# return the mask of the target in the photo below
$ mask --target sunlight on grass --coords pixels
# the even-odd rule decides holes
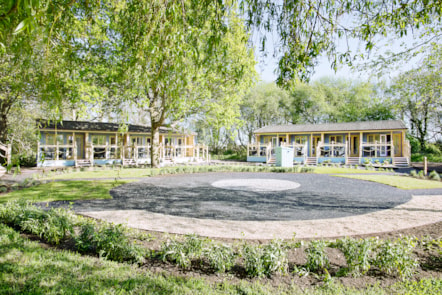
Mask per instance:
[[[4,195],[0,195],[0,203],[12,200],[19,199],[29,200],[37,202],[44,202],[64,200],[65,201],[99,199],[112,199],[108,191],[115,187],[126,183],[130,181],[112,181],[66,181],[52,182],[35,186],[21,190],[14,191]]]
[[[407,190],[416,189],[427,189],[442,188],[442,182],[420,179],[418,179],[406,176],[384,175],[332,175],[338,177],[343,177],[362,180],[370,181],[380,183]]]
[[[349,174],[355,174],[362,173],[360,174],[369,173],[379,173],[378,171],[372,170],[355,169],[351,168],[330,167],[329,167],[315,167],[314,172],[312,173],[321,174],[342,174],[340,173]]]
[[[121,170],[120,169],[110,170],[91,171],[75,172],[70,173],[51,176],[46,177],[45,179],[90,179],[109,178],[113,179],[124,178],[138,178],[151,176],[151,168],[146,169],[134,168],[126,168]]]

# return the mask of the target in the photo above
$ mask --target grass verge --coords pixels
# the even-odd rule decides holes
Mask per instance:
[[[350,168],[332,167],[315,167],[313,173],[320,174],[362,174],[379,173],[379,171],[373,170],[367,170]]]
[[[128,182],[127,180],[123,181],[120,180],[116,181],[84,181],[78,180],[76,181],[67,181],[51,182],[34,186],[20,190],[14,191],[4,195],[0,195],[0,203],[18,199],[36,202],[65,201],[100,199],[111,199],[112,197],[109,193],[110,189]]]
[[[442,182],[413,178],[405,176],[387,175],[332,175],[338,177],[343,177],[362,180],[370,181],[384,184],[406,190],[417,189],[431,189],[442,188]]]

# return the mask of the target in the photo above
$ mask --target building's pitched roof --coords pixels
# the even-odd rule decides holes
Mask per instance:
[[[280,125],[277,125],[264,127],[254,131],[254,133],[285,133],[308,132],[335,132],[343,131],[347,132],[352,131],[377,130],[401,130],[406,129],[405,125],[402,121],[398,120],[386,120],[382,121],[363,121],[357,122],[335,123],[313,124]]]
[[[120,125],[116,123],[93,122],[83,121],[74,121],[64,120],[59,122],[44,120],[46,119],[37,119],[37,126],[41,129],[54,129],[61,130],[84,131],[99,131],[114,132],[118,132]],[[128,124],[128,132],[137,133],[151,133],[151,127],[147,126],[136,125]],[[170,128],[160,127],[160,133],[179,133],[179,132]]]

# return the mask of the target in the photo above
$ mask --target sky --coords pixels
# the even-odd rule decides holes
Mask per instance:
[[[262,81],[267,82],[274,82],[276,79],[275,71],[278,66],[278,59],[272,56],[275,37],[273,32],[270,36],[266,34],[268,41],[266,45],[267,56],[263,58],[261,53],[259,50],[259,36],[254,36],[252,40],[255,45],[255,55],[258,62],[256,66],[256,70],[259,74]],[[317,80],[323,77],[348,78],[365,80],[370,79],[370,72],[365,72],[355,71],[344,65],[339,65],[338,71],[336,72],[332,69],[327,57],[325,55],[319,59],[319,63],[315,70],[315,74],[311,77],[311,81]],[[410,46],[416,41],[412,33],[409,35],[393,41],[389,40],[378,40],[377,49],[379,49],[379,53],[385,53],[384,49],[388,49],[394,52],[398,52],[403,50],[399,44],[404,43]],[[401,72],[403,72],[417,66],[420,59],[419,56],[401,65],[399,69],[390,71],[382,78],[389,80]],[[354,41],[354,44],[351,44],[352,50],[357,50],[357,41]],[[343,46],[340,50],[346,50]],[[338,50],[341,47],[338,43]]]

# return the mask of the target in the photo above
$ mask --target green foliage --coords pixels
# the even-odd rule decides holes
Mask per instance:
[[[431,154],[437,156],[441,156],[442,154],[442,152],[436,144],[428,143],[425,146],[425,152],[429,154]]]
[[[264,245],[260,245],[244,244],[241,250],[241,255],[244,259],[246,273],[251,277],[271,276],[274,273],[286,274],[288,267],[287,253],[284,246],[280,240],[273,240],[270,244]]]
[[[435,155],[433,154],[422,153],[418,153],[416,154],[412,154],[411,157],[411,161],[414,162],[422,162],[424,161],[424,157],[427,157],[427,161],[430,162],[442,163],[442,156]]]
[[[387,240],[379,242],[376,248],[376,256],[372,264],[378,267],[382,271],[388,274],[397,275],[402,278],[411,277],[418,264],[412,253],[416,243],[415,239],[404,237],[393,241]]]
[[[342,251],[346,259],[348,271],[350,273],[354,276],[359,276],[365,274],[370,268],[370,262],[373,245],[373,241],[369,239],[361,239],[357,240],[353,239],[347,239],[343,239],[337,240],[335,244],[337,248]]]
[[[235,264],[236,258],[237,256],[232,247],[227,245],[221,244],[213,244],[209,247],[206,247],[203,252],[204,252],[204,257],[208,260],[211,267],[217,272],[223,273],[229,271]]]
[[[192,259],[200,258],[203,251],[204,240],[195,235],[185,235],[185,241],[181,242],[176,239],[169,239],[162,244],[161,248],[158,253],[158,254],[163,261],[167,260],[175,263],[179,266],[183,268],[190,268]]]
[[[77,240],[78,241],[81,237],[92,240],[91,241],[92,246],[99,255],[101,257],[115,261],[126,262],[124,261],[132,262],[136,262],[140,263],[144,261],[144,257],[145,251],[139,246],[130,241],[127,234],[127,229],[121,224],[116,225],[111,223],[104,223],[93,231],[89,228],[84,226],[80,235]],[[84,249],[88,242],[83,240],[80,246]]]
[[[24,231],[37,235],[49,243],[56,245],[72,236],[74,232],[72,222],[73,218],[71,213],[62,209],[51,209],[48,211],[44,211],[37,207],[26,201],[22,201],[18,202],[7,202],[4,206],[0,206],[0,220],[5,223],[20,227]]]
[[[440,181],[441,179],[440,175],[435,171],[434,170],[429,173],[429,178],[433,180]]]
[[[307,260],[306,267],[308,271],[313,272],[324,272],[324,270],[330,267],[330,263],[327,255],[324,249],[327,247],[328,243],[322,240],[317,240],[315,241],[311,241],[305,251],[307,255]]]

